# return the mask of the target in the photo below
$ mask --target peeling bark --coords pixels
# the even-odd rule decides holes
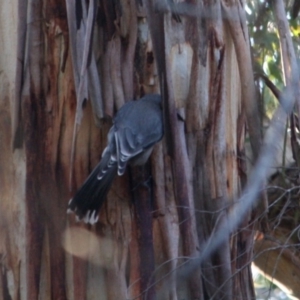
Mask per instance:
[[[238,39],[243,39],[243,47],[234,52],[233,42],[224,23],[220,1],[188,1],[188,9],[184,11],[174,3],[163,12],[156,8],[150,0],[144,1],[143,6],[135,1],[93,1],[69,0],[65,2],[42,0],[19,3],[19,26],[16,70],[20,74],[14,74],[16,94],[11,102],[9,92],[1,85],[5,100],[0,99],[1,131],[0,185],[4,187],[4,201],[0,203],[1,211],[9,211],[0,222],[0,255],[8,257],[1,263],[0,294],[5,299],[98,299],[100,294],[103,299],[172,299],[238,298],[249,299],[253,296],[251,276],[247,267],[243,273],[234,274],[251,260],[253,230],[247,235],[248,218],[239,231],[191,274],[183,278],[177,278],[179,268],[196,258],[204,251],[203,246],[210,238],[222,220],[226,220],[231,202],[239,193],[243,174],[236,155],[243,151],[244,133],[244,112],[241,107],[241,93],[251,94],[251,85],[246,92],[238,85],[242,50],[248,48],[245,27],[238,29]],[[151,168],[133,170],[134,183],[130,186],[128,174],[115,180],[100,215],[100,222],[92,227],[76,223],[73,217],[65,214],[68,201],[98,161],[106,143],[106,136],[115,113],[127,100],[158,91],[163,95],[165,138],[155,149],[151,161]],[[67,179],[71,168],[73,176],[70,193]],[[23,128],[23,145],[19,140],[18,129]],[[11,153],[10,146],[15,138],[16,153]],[[247,81],[248,75],[241,76],[243,83]],[[194,9],[192,16],[187,12]]]

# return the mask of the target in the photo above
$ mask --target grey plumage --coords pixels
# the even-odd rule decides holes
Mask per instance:
[[[123,105],[117,113],[113,121],[113,125],[108,134],[108,141],[107,146],[103,151],[101,160],[69,203],[68,208],[68,212],[74,212],[79,219],[92,224],[98,221],[98,213],[103,203],[115,176],[124,174],[127,164],[140,165],[145,163],[151,154],[154,144],[161,140],[163,133],[163,123],[161,107],[161,99],[160,95],[154,94],[149,94],[137,101],[130,101]]]

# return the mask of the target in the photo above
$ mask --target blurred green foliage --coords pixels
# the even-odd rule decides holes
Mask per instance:
[[[248,23],[250,40],[252,51],[254,67],[254,71],[258,76],[255,78],[260,78],[259,74],[263,74],[268,77],[279,90],[282,90],[284,85],[283,72],[281,64],[281,57],[279,39],[277,26],[274,14],[273,0],[246,0],[246,14]],[[300,4],[300,0],[285,0],[284,2],[292,36],[297,57],[300,55],[300,18],[299,14]],[[256,80],[264,106],[264,116],[269,119],[278,105],[278,101],[270,90],[261,79]]]

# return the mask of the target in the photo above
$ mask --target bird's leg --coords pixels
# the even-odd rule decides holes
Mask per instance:
[[[138,188],[143,187],[148,188],[146,189],[151,190],[152,184],[152,176],[150,172],[149,164],[144,164],[146,165],[135,167],[130,167],[128,168],[129,172],[129,175],[132,181],[131,190],[134,191]]]

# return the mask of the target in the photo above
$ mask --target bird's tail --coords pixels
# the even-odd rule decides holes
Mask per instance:
[[[109,153],[106,154],[92,172],[74,196],[70,201],[68,207],[68,212],[74,212],[79,220],[84,220],[84,222],[92,224],[96,223],[98,220],[98,213],[103,203],[114,178],[117,173],[117,162],[111,162]],[[103,174],[100,178],[99,174]]]

